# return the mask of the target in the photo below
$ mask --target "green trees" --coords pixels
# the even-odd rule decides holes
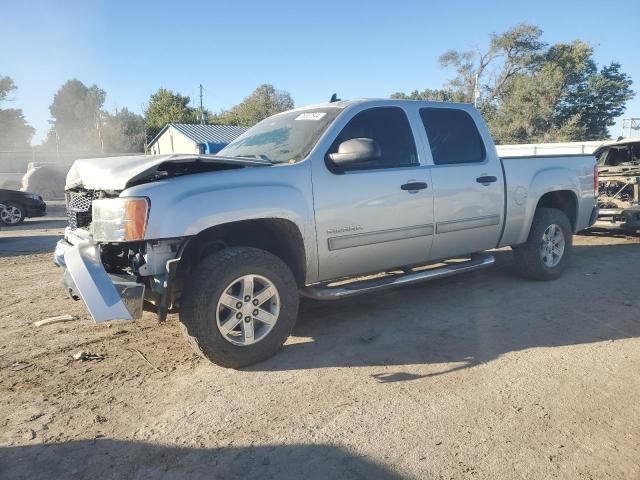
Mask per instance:
[[[451,102],[467,102],[464,92],[448,88],[443,89],[426,89],[421,91],[415,90],[409,93],[397,92],[391,95],[391,98],[398,99],[421,100]]]
[[[49,108],[52,119],[50,122],[52,126],[46,143],[50,146],[55,143],[57,149],[64,151],[103,151],[102,122],[102,110],[106,97],[106,92],[95,85],[88,87],[75,78],[64,83],[54,95],[52,104]]]
[[[144,151],[144,144],[153,138],[168,123],[195,123],[199,121],[199,111],[191,106],[189,97],[162,87],[151,95],[143,117],[125,108],[113,113],[104,109],[107,93],[95,84],[88,86],[78,79],[73,79],[64,83],[57,91],[49,108],[51,128],[39,148],[43,150],[66,152],[134,153]],[[293,108],[294,104],[289,92],[277,90],[273,85],[264,84],[259,86],[239,104],[216,115],[209,116],[208,123],[215,124],[250,126],[271,115]],[[17,89],[11,77],[0,76],[0,150],[25,150],[30,148],[30,143],[35,130],[27,124],[20,109],[1,109],[11,92]]]
[[[145,113],[145,123],[147,131],[147,141],[153,139],[162,128],[168,123],[195,123],[197,118],[195,109],[189,106],[190,97],[179,94],[164,88],[160,88],[157,92],[151,95],[149,103]]]
[[[270,116],[293,108],[294,104],[293,100],[288,92],[275,89],[274,85],[264,84],[259,86],[239,104],[226,111],[216,115],[210,116],[209,123],[215,124],[236,125],[249,127]]]
[[[439,58],[442,68],[453,68],[454,76],[443,89],[415,91],[408,95],[401,92],[391,95],[395,98],[412,98],[473,103],[476,94],[478,107],[485,117],[497,143],[520,143],[600,139],[608,136],[608,128],[624,112],[626,102],[633,97],[630,77],[621,70],[621,66],[614,62],[599,68],[593,58],[593,47],[582,41],[549,45],[542,41],[542,30],[535,25],[520,24],[501,34],[491,34],[486,51],[447,51]]]
[[[106,152],[143,152],[146,139],[145,134],[145,120],[142,116],[129,111],[127,108],[123,108],[114,114],[104,113],[104,131],[103,135],[105,148]]]
[[[113,114],[103,109],[107,93],[96,85],[88,86],[75,78],[64,83],[55,94],[50,109],[52,126],[43,144],[43,149],[67,152],[135,153],[144,151],[145,129],[143,117],[132,112],[125,108]]]
[[[152,139],[168,123],[198,123],[198,110],[190,106],[190,98],[162,87],[151,95],[143,117],[125,108],[113,113],[104,110],[106,92],[95,85],[89,87],[77,79],[66,81],[56,93],[50,108],[52,126],[43,144],[43,149],[74,152],[134,153],[144,151],[144,144]],[[250,126],[272,114],[292,108],[294,103],[288,93],[279,91],[270,85],[261,85],[240,104],[225,112],[211,117],[209,123]],[[28,147],[28,139],[24,147]]]
[[[21,109],[12,109],[2,108],[4,102],[8,101],[8,97],[12,91],[16,91],[17,87],[14,82],[10,77],[0,75],[0,151],[5,150],[23,150],[29,148],[31,139],[35,131],[32,127],[27,124]]]
[[[263,84],[258,87],[239,104],[227,110],[213,115],[205,112],[206,123],[213,124],[251,126],[272,115],[293,108],[294,104],[289,92],[277,90],[273,85]],[[189,104],[191,98],[161,87],[157,92],[151,95],[149,103],[145,113],[145,122],[147,133],[147,141],[151,140],[168,123],[198,123],[200,112]]]

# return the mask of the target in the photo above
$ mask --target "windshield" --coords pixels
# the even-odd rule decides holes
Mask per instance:
[[[274,163],[295,163],[305,158],[328,126],[342,110],[338,108],[332,107],[301,111],[292,111],[270,117],[262,121],[250,129],[221,150],[218,155],[225,156],[259,158],[268,160]]]

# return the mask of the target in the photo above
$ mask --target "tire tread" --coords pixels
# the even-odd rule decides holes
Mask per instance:
[[[297,284],[288,266],[280,259],[269,252],[251,247],[230,247],[209,255],[197,265],[185,285],[180,314],[183,331],[189,343],[199,355],[221,366],[231,368],[240,368],[261,361],[275,354],[290,334],[297,318],[298,300]],[[217,328],[214,312],[216,308],[211,308],[211,290],[222,288],[226,279],[235,275],[241,275],[240,271],[248,265],[257,265],[259,269],[269,269],[274,277],[269,279],[281,283],[279,288],[280,302],[280,315],[276,324],[269,335],[256,344],[246,347],[233,345],[222,337]]]
[[[570,262],[572,250],[572,231],[571,224],[565,213],[558,209],[550,208],[538,208],[534,216],[527,242],[512,248],[517,272],[522,276],[531,280],[544,281],[552,280],[558,278],[566,268]],[[562,259],[559,264],[551,269],[545,266],[540,257],[540,241],[545,229],[552,223],[558,224],[562,229],[565,236],[565,248]]]

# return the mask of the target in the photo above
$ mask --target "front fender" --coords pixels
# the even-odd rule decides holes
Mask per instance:
[[[206,229],[220,225],[240,221],[274,218],[288,220],[297,226],[303,239],[306,254],[307,270],[312,277],[317,270],[317,253],[310,173],[306,164],[278,167],[256,168],[192,175],[136,186],[122,192],[121,196],[145,196],[150,199],[150,209],[145,238],[151,240],[194,236]]]
[[[302,193],[293,188],[281,186],[251,186],[240,189],[230,188],[194,193],[178,198],[161,210],[154,207],[154,200],[151,199],[152,205],[146,235],[150,239],[193,236],[210,227],[237,221],[270,218],[286,219],[296,224],[305,239],[311,217]]]

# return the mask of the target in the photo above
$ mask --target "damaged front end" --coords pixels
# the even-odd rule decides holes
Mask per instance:
[[[599,213],[597,221],[593,226],[599,228],[612,228],[630,230],[640,230],[640,166],[620,166],[601,169],[599,173],[599,193],[598,197]]]
[[[162,321],[175,303],[177,290],[174,280],[181,250],[186,239],[143,240],[150,204],[147,198],[120,198],[117,191],[88,190],[77,187],[66,192],[68,226],[65,231],[65,238],[57,243],[53,262],[64,269],[63,282],[70,296],[76,300],[82,299],[96,323],[118,319],[131,320],[141,317],[145,304],[153,305]]]
[[[67,175],[65,190],[68,226],[65,231],[65,238],[58,243],[54,257],[55,264],[65,269],[63,277],[66,288],[73,298],[82,299],[96,322],[117,319],[136,319],[142,314],[143,307],[152,306],[161,320],[176,306],[182,286],[176,275],[182,252],[190,237],[146,239],[146,232],[152,200],[144,196],[127,196],[127,189],[140,185],[185,176],[244,169],[270,167],[272,162],[262,159],[225,157],[210,155],[172,155],[156,156],[140,155],[132,156],[76,160]]]

